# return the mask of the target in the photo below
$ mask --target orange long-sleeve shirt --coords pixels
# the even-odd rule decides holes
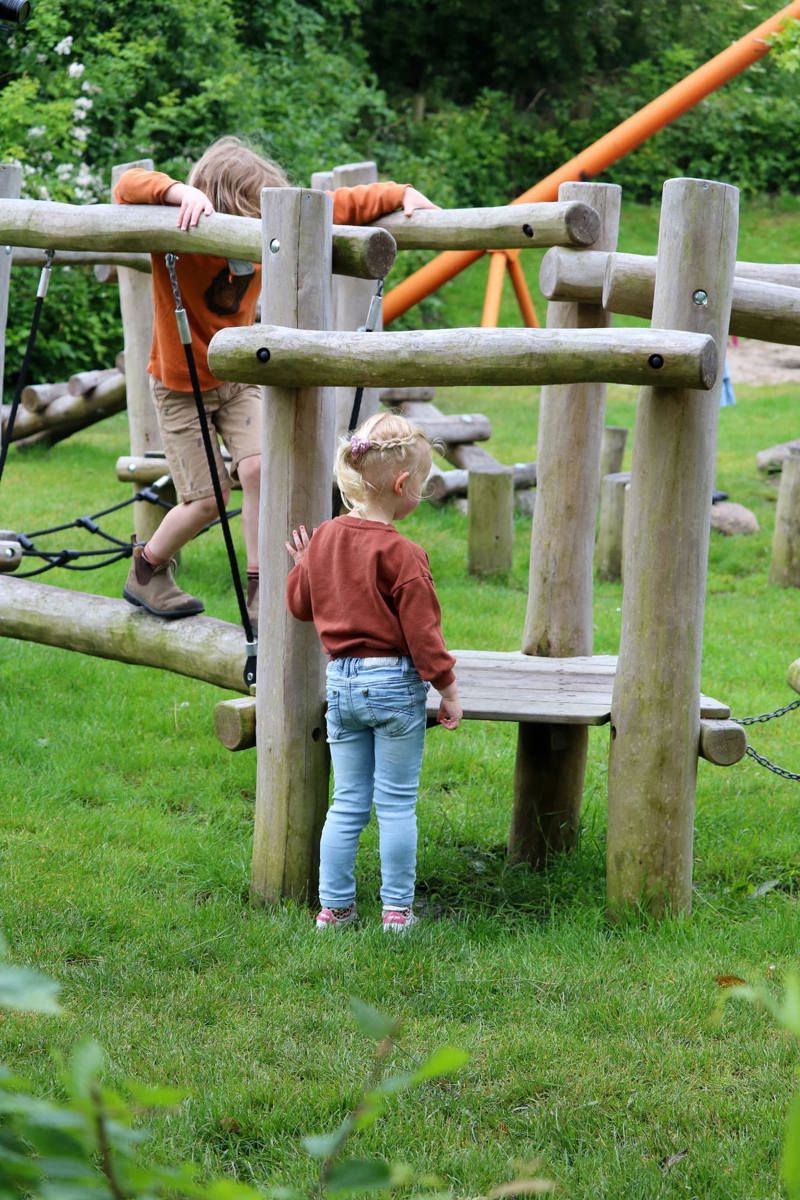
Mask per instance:
[[[192,337],[192,346],[201,390],[217,387],[220,382],[209,370],[207,352],[211,338],[222,328],[247,326],[253,323],[260,289],[261,267],[256,263],[253,274],[238,276],[232,274],[227,259],[215,256],[183,253],[177,258],[177,276]],[[192,390],[191,380],[175,317],[175,303],[163,255],[153,255],[152,259],[154,312],[153,336],[148,371],[172,390],[188,392]],[[401,206],[405,186],[388,182],[336,189],[332,192],[334,224],[366,225]],[[163,172],[131,168],[120,177],[114,189],[114,199],[120,204],[163,204],[168,189],[177,181]]]
[[[454,658],[446,650],[441,629],[441,612],[425,551],[385,523],[344,516],[323,523],[314,533],[302,561],[294,567],[287,578],[286,597],[289,610],[298,620],[313,621],[323,646],[331,658],[409,655],[422,679],[431,681],[438,691],[454,682]]]

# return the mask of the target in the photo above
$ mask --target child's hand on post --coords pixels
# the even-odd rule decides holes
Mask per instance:
[[[167,204],[179,206],[178,220],[177,224],[179,229],[184,230],[196,227],[202,215],[213,215],[215,210],[208,196],[199,189],[186,184],[175,183],[167,191],[164,198]]]
[[[301,562],[307,551],[314,529],[310,536],[303,524],[297,529],[292,530],[292,542],[286,540],[285,545],[292,558],[295,565]]]
[[[441,701],[437,718],[439,723],[449,730],[456,730],[463,716],[463,710],[460,702],[457,688],[455,682],[441,691]]]
[[[403,212],[406,217],[411,217],[416,209],[437,209],[440,207],[432,202],[420,192],[411,186],[406,186],[403,196]]]

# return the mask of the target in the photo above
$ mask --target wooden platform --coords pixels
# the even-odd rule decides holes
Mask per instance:
[[[562,658],[540,658],[513,652],[454,650],[459,691],[465,719],[564,724],[602,725],[610,720],[611,698],[617,660],[616,655]],[[730,717],[730,707],[702,694],[699,698],[701,718],[724,719]],[[439,694],[432,687],[428,693],[427,709],[429,718],[436,716],[440,702]]]

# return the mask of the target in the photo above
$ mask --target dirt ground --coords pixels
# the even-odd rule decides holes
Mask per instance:
[[[740,338],[735,341],[728,341],[727,360],[733,384],[770,385],[790,382],[800,384],[800,347]]]

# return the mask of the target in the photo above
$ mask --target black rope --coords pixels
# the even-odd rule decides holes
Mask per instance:
[[[4,436],[0,437],[0,481],[2,477],[8,452],[13,436],[15,422],[23,390],[27,383],[30,361],[35,344],[42,308],[47,291],[54,254],[54,250],[46,250],[45,255],[46,259],[40,278],[29,332],[23,360],[17,380],[14,395],[5,429]]]
[[[178,256],[169,252],[165,258],[175,301],[175,313],[180,339],[183,345],[188,368],[216,503],[230,566],[232,581],[237,600],[242,625],[245,633],[247,658],[244,673],[244,681],[248,686],[256,682],[256,656],[257,646],[245,599],[220,482],[194,357],[188,320],[183,306],[175,266]]]
[[[384,284],[383,280],[378,280],[376,291],[371,300],[365,324],[362,328],[362,332],[373,332],[379,316]],[[364,387],[358,386],[355,392],[348,425],[347,434],[352,435],[358,425],[361,406],[363,397]],[[337,489],[333,499],[333,517],[340,515],[343,504],[341,494]]]

